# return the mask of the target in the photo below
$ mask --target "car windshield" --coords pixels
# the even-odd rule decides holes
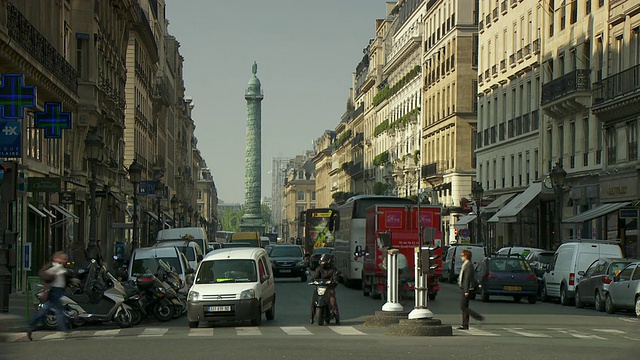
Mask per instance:
[[[302,253],[300,248],[295,246],[278,246],[280,247],[275,247],[271,250],[270,255],[272,257],[301,257]]]
[[[252,247],[251,244],[247,243],[237,242],[232,242],[228,243],[224,243],[222,246],[222,248],[233,248],[248,247]]]
[[[181,269],[180,262],[177,257],[172,258],[168,257],[166,258],[138,258],[133,261],[132,268],[132,274],[137,275],[148,273],[152,274],[156,274],[158,269],[159,264],[157,260],[163,260],[167,264],[173,268],[176,272],[180,273],[181,272],[177,269]]]
[[[529,272],[531,271],[528,263],[522,259],[492,259],[489,264],[489,270],[492,272]]]
[[[226,259],[224,260],[211,260],[202,262],[199,268],[196,278],[196,284],[202,284],[223,283],[232,282],[236,283],[243,282],[256,282],[257,278],[255,261],[247,259]]]
[[[616,275],[626,267],[630,262],[613,262],[610,266],[609,268],[608,275],[612,275],[614,276]]]
[[[538,254],[537,257],[538,262],[545,264],[550,264],[553,258],[554,254],[555,253],[540,253],[542,254]]]

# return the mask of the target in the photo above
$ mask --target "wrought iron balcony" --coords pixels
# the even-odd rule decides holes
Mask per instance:
[[[364,144],[364,133],[360,132],[359,131],[351,140],[351,145],[352,147],[359,146],[363,146]]]
[[[613,120],[639,113],[640,111],[640,95],[637,90],[640,90],[640,64],[608,77],[594,84],[594,88],[593,95],[594,99],[593,104],[593,112],[603,118],[609,119]]]
[[[68,89],[77,94],[78,90],[77,72],[71,64],[67,62],[63,56],[49,43],[45,37],[41,35],[23,14],[11,3],[7,3],[7,22],[8,34],[12,38],[43,65],[48,70],[62,82]]]
[[[542,99],[541,101],[542,105],[548,104],[550,102],[574,93],[579,92],[590,91],[590,69],[578,69],[574,71],[564,75],[547,83],[543,84],[542,89]]]
[[[434,177],[438,175],[439,166],[438,162],[434,162],[426,165],[423,165],[421,169],[421,173],[423,178],[427,178]]]
[[[351,177],[355,177],[361,175],[363,175],[363,164],[362,162],[358,162],[354,164],[353,164],[348,168],[347,172]]]
[[[364,103],[362,103],[359,107],[354,110],[353,114],[352,119],[355,119],[360,115],[364,113]]]
[[[533,50],[536,54],[540,52],[540,39],[538,38],[533,41]]]

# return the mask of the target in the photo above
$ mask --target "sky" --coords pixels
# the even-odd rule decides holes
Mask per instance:
[[[363,50],[375,35],[375,19],[385,18],[386,0],[166,0],[166,16],[169,21],[168,31],[180,42],[180,52],[184,59],[185,95],[192,97],[195,105],[192,114],[196,127],[197,146],[212,172],[220,201],[227,203],[244,203],[246,108],[244,93],[251,75],[251,65],[256,61],[264,95],[262,103],[262,198],[271,196],[271,165],[273,157],[293,157],[313,148],[311,143],[320,137],[324,130],[334,130],[346,108],[353,72],[363,56]]]

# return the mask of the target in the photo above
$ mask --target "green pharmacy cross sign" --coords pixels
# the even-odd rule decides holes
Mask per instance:
[[[22,119],[24,116],[24,109],[28,107],[36,107],[36,90],[34,86],[25,86],[23,76],[22,74],[3,74],[0,86],[0,118],[5,119]]]
[[[38,128],[44,129],[45,134],[45,138],[51,138],[60,139],[62,135],[62,129],[67,129],[71,128],[71,113],[67,112],[62,112],[62,104],[59,102],[49,102],[45,103],[45,110],[42,112],[35,113],[34,117],[35,121],[35,127]]]

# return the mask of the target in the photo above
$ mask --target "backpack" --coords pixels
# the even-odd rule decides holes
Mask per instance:
[[[47,270],[51,268],[54,265],[50,262],[42,266],[38,273],[39,278],[40,277],[41,281],[45,283],[45,284],[53,282],[55,279],[55,275],[48,273],[47,274]]]

